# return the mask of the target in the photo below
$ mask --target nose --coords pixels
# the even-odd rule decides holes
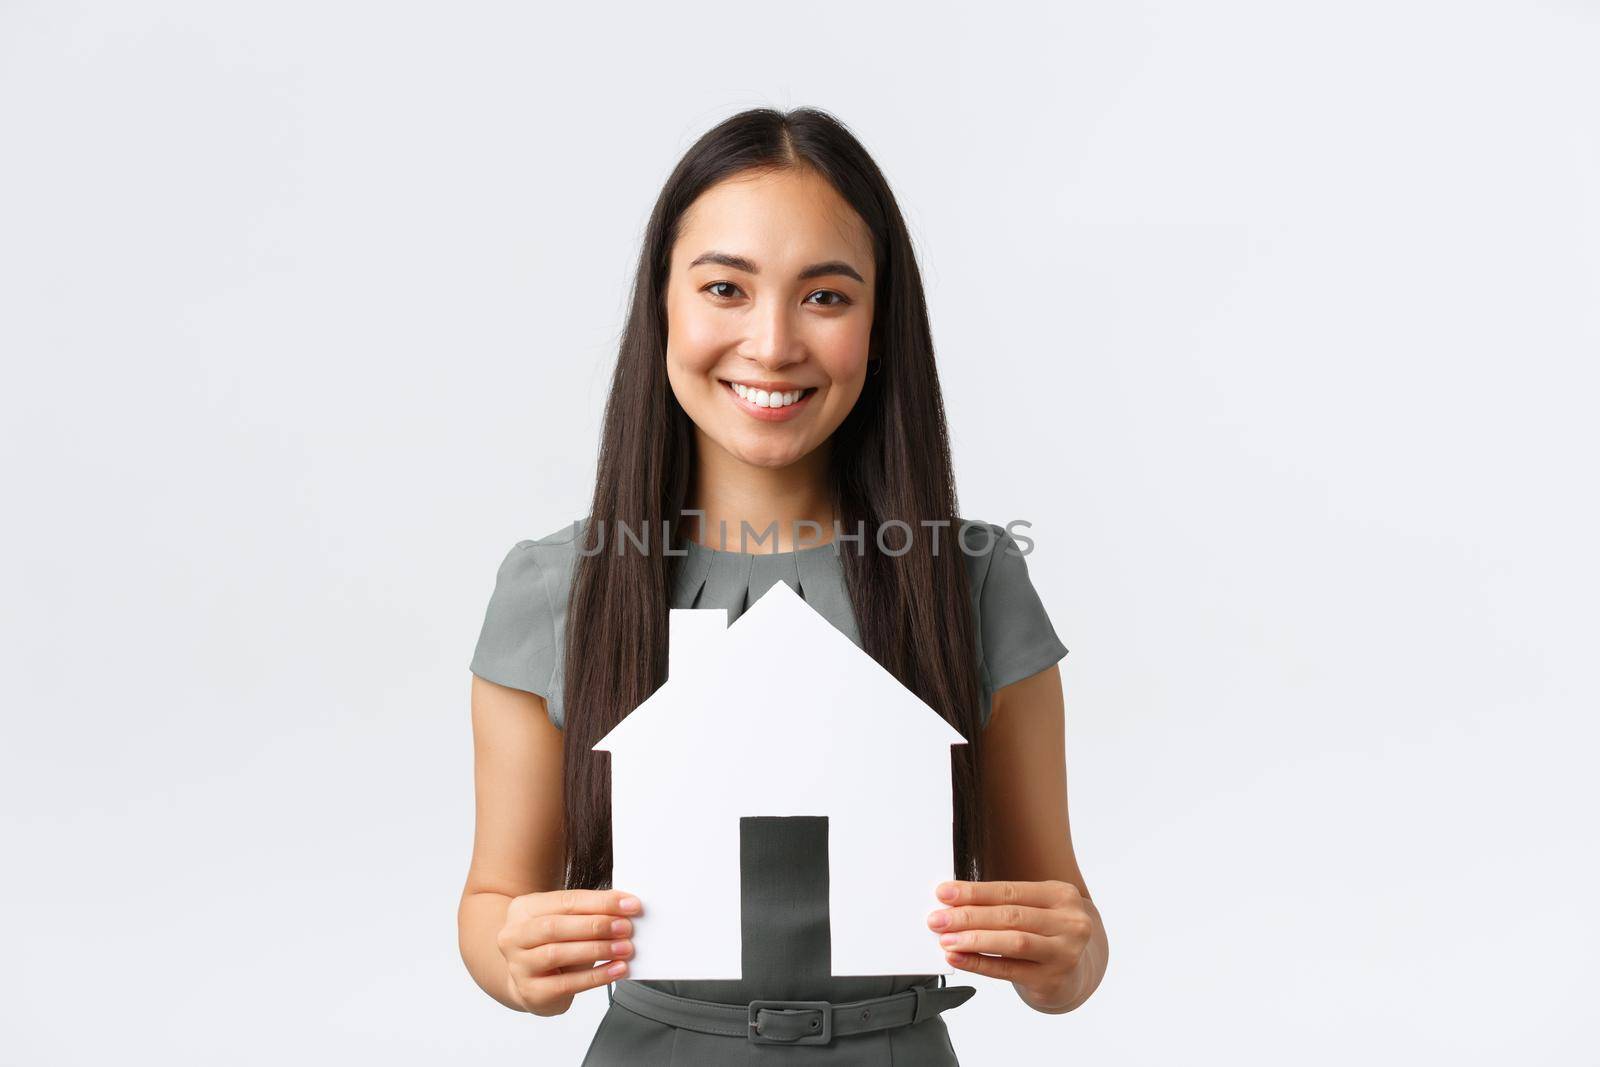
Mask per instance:
[[[766,370],[774,370],[798,362],[805,357],[791,319],[790,310],[782,301],[773,300],[763,309],[758,309],[751,317],[752,328],[744,353],[746,357]]]

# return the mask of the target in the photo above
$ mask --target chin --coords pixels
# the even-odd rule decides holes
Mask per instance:
[[[771,469],[781,469],[790,465],[802,458],[807,453],[804,449],[796,445],[778,445],[768,442],[755,445],[741,445],[727,450],[736,458],[747,465]]]

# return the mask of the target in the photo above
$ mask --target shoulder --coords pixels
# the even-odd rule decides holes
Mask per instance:
[[[509,550],[500,564],[496,579],[495,600],[549,640],[559,637],[559,626],[563,620],[581,533],[586,524],[585,519],[575,519],[541,536],[517,541]]]
[[[521,540],[513,546],[513,550],[531,554],[548,561],[557,561],[574,557],[581,533],[587,524],[587,519],[574,519],[539,537]]]
[[[992,691],[1044,669],[1064,657],[1068,651],[1060,640],[1025,560],[1036,544],[1020,523],[1008,528],[984,521],[961,520],[961,546],[967,566],[985,688]]]
[[[546,698],[552,721],[561,726],[560,692],[562,652],[569,591],[582,519],[538,537],[515,542],[500,562],[471,663],[471,672],[499,684],[540,694]]]
[[[1006,560],[1020,560],[1032,547],[1033,541],[1025,535],[1019,537],[1004,527],[983,520],[959,519],[960,547],[968,569],[972,589],[975,595],[982,589],[994,572],[1006,569]]]
[[[584,520],[574,520],[542,536],[517,541],[506,554],[500,565],[499,577],[526,585],[553,585],[546,579],[568,576],[575,560],[579,534]]]

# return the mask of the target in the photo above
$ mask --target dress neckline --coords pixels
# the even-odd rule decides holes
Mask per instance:
[[[690,554],[701,554],[711,558],[721,557],[743,559],[775,558],[779,559],[805,557],[824,552],[835,554],[838,543],[837,539],[817,545],[776,552],[748,552],[725,549],[714,549],[693,540],[686,540],[679,546],[687,549]]]

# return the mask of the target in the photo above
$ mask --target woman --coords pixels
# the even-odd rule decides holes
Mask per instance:
[[[462,956],[478,985],[506,1006],[544,1016],[565,1012],[578,992],[605,984],[613,997],[585,1063],[742,1063],[791,1055],[786,1044],[816,1044],[825,1013],[829,1041],[803,1053],[834,1064],[956,1063],[940,1013],[971,995],[926,975],[833,978],[827,971],[827,912],[794,905],[795,895],[745,893],[743,922],[758,935],[738,981],[627,981],[632,916],[649,906],[610,884],[609,778],[593,745],[665,679],[668,607],[727,607],[731,621],[775,581],[783,579],[968,739],[953,747],[956,874],[930,902],[929,935],[947,947],[950,967],[1010,981],[1023,1001],[1043,1013],[1069,1012],[1092,994],[1106,968],[1107,938],[1072,851],[1066,801],[1060,659],[1065,653],[1030,583],[1015,538],[992,525],[958,520],[944,417],[920,277],[903,220],[881,172],[848,130],[824,112],[757,109],[733,116],[700,138],[672,172],[650,218],[605,416],[595,488],[587,519],[513,548],[501,566],[471,668],[478,825],[459,917]],[[779,889],[808,875],[779,843],[763,876]],[[830,1007],[750,1009],[753,1000],[829,1002]],[[744,530],[770,536],[751,551]]]

